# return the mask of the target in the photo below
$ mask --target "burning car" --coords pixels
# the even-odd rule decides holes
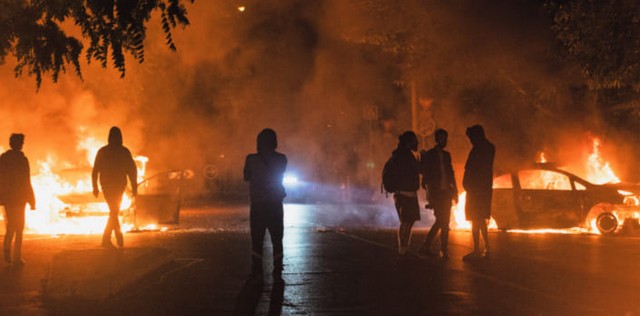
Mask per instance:
[[[181,206],[181,191],[184,181],[192,178],[194,173],[190,170],[171,170],[154,173],[150,176],[144,176],[144,168],[138,167],[141,176],[138,180],[138,194],[134,199],[129,190],[125,192],[121,206],[122,225],[124,231],[143,229],[157,229],[159,225],[175,225],[179,223],[179,214]],[[44,221],[49,223],[47,232],[64,233],[76,232],[91,233],[98,232],[103,229],[109,211],[102,197],[97,198],[92,195],[90,183],[90,169],[84,168],[63,170],[56,175],[59,180],[64,179],[65,183],[80,183],[73,186],[73,190],[64,191],[55,195],[55,205],[51,205],[51,212],[47,218],[37,221],[31,220],[32,223]],[[75,226],[82,226],[81,230],[75,229]],[[52,226],[58,226],[55,230]]]
[[[617,232],[625,221],[633,221],[637,224],[640,213],[640,208],[636,194],[640,193],[638,186],[621,184],[594,184],[571,173],[557,168],[549,164],[537,164],[531,167],[518,170],[494,178],[493,193],[492,215],[498,228],[503,230],[516,229],[563,228],[580,227],[605,234]]]

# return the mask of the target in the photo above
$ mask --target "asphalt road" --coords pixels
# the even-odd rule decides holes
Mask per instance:
[[[425,213],[412,238],[412,254],[407,259],[396,256],[395,213],[391,206],[333,205],[292,205],[285,205],[285,256],[284,285],[274,284],[267,265],[263,284],[248,282],[249,263],[248,205],[222,206],[183,210],[180,227],[164,232],[129,233],[125,235],[126,251],[111,252],[99,249],[100,235],[64,236],[27,235],[23,252],[27,263],[21,270],[6,266],[0,269],[0,315],[324,315],[640,315],[640,237],[616,236],[611,237],[579,234],[532,234],[491,232],[492,253],[489,258],[472,262],[462,262],[461,257],[471,250],[470,233],[453,231],[450,238],[451,259],[445,261],[420,257],[415,254],[426,233],[426,227],[432,219]],[[52,281],[68,278],[73,286],[96,272],[105,270],[102,276],[86,282],[92,287],[80,299],[76,292],[51,299]],[[116,256],[138,259],[135,264],[109,259]],[[108,283],[112,292],[96,291]],[[162,249],[153,256],[143,256],[150,250]],[[170,260],[161,260],[166,253],[170,254]],[[121,282],[114,286],[116,275]]]

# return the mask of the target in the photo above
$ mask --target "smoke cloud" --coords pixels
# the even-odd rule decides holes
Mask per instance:
[[[561,163],[575,159],[576,143],[582,143],[587,133],[603,134],[605,158],[612,148],[622,152],[632,149],[615,140],[620,136],[597,118],[597,111],[587,106],[590,102],[577,70],[560,63],[548,20],[534,1],[399,1],[390,5],[387,1],[292,1],[251,1],[239,2],[197,1],[188,7],[191,26],[174,32],[175,54],[166,48],[159,24],[151,21],[143,65],[128,60],[126,77],[120,80],[117,71],[83,64],[84,82],[71,74],[62,76],[57,84],[45,80],[37,93],[33,77],[14,78],[11,59],[0,68],[0,137],[15,132],[26,133],[25,151],[32,161],[57,161],[57,170],[91,164],[84,149],[88,143],[106,144],[109,126],[121,126],[125,144],[135,154],[149,156],[149,169],[191,168],[195,171],[194,190],[204,190],[205,182],[202,170],[208,164],[216,166],[221,176],[239,183],[245,155],[254,151],[257,132],[269,126],[279,134],[279,150],[289,155],[290,167],[311,182],[378,189],[381,166],[396,144],[398,134],[411,127],[411,83],[415,84],[417,97],[431,101],[429,109],[437,127],[448,129],[458,181],[470,146],[464,134],[466,126],[481,123],[498,149],[497,172],[532,162],[541,149]],[[417,53],[410,64],[405,57],[380,51],[380,47],[359,41],[367,34],[385,34],[408,19],[415,21],[403,34]],[[378,118],[366,121],[365,109],[376,108]],[[631,163],[611,157],[614,170]],[[423,147],[430,147],[433,143],[430,135],[423,139]],[[384,17],[373,13],[381,6],[385,11]]]

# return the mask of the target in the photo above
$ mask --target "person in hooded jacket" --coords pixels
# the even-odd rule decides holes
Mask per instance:
[[[262,265],[263,241],[266,230],[269,231],[273,248],[273,275],[276,280],[280,280],[283,269],[283,235],[284,231],[283,218],[283,200],[286,195],[282,181],[287,165],[287,157],[283,154],[276,151],[277,145],[277,136],[274,130],[268,128],[261,131],[257,137],[257,153],[249,154],[246,158],[243,172],[245,181],[249,182],[250,206],[250,223],[252,254],[252,277],[261,279],[263,269]]]
[[[137,196],[137,168],[135,163],[129,150],[123,146],[123,140],[121,130],[116,126],[110,128],[108,139],[108,144],[99,149],[96,156],[92,172],[92,183],[94,196],[98,197],[100,191],[98,185],[98,179],[104,196],[109,208],[109,217],[103,234],[102,247],[113,249],[115,248],[111,241],[112,231],[115,235],[117,243],[120,248],[124,247],[123,237],[118,216],[122,199],[127,183],[127,176],[131,185],[132,196]]]
[[[411,235],[412,227],[416,221],[420,220],[420,213],[418,201],[417,192],[420,186],[420,170],[418,161],[414,154],[418,148],[418,140],[416,134],[412,131],[405,131],[399,138],[399,142],[396,149],[391,154],[397,169],[397,189],[394,193],[394,200],[400,223],[398,234],[398,254],[403,257],[408,251]]]
[[[21,250],[23,233],[25,225],[25,207],[28,202],[32,211],[36,209],[35,197],[30,178],[30,168],[28,160],[22,151],[24,143],[24,134],[11,134],[9,141],[11,149],[7,151],[0,156],[0,164],[1,194],[0,198],[5,207],[6,231],[4,238],[4,259],[6,263],[12,263],[16,266],[22,266],[24,262],[21,257]],[[13,253],[13,259],[11,255],[11,248],[14,237],[15,239]]]
[[[466,260],[488,255],[490,250],[487,227],[487,222],[490,218],[492,201],[493,170],[493,166],[495,155],[495,146],[485,137],[484,128],[480,125],[474,125],[466,129],[466,133],[472,145],[472,148],[468,156],[465,167],[465,171],[463,179],[463,186],[467,193],[467,198],[465,208],[465,215],[467,220],[472,222],[472,235],[474,246],[473,251],[462,258]],[[482,253],[480,249],[480,234],[483,238],[485,247]]]

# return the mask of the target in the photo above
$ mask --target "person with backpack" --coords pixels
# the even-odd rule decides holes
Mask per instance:
[[[447,144],[448,134],[446,130],[442,129],[437,129],[434,134],[436,145],[430,150],[421,152],[420,164],[422,173],[422,185],[427,189],[427,200],[434,212],[435,220],[419,253],[432,257],[437,256],[431,249],[431,244],[438,231],[441,231],[440,239],[441,243],[440,249],[443,259],[448,259],[448,251],[447,247],[452,201],[458,202],[458,192],[451,160],[451,156],[449,152],[444,150]]]
[[[384,166],[383,173],[383,185],[385,190],[390,193],[394,193],[394,200],[400,223],[398,234],[398,254],[403,257],[408,251],[412,227],[417,220],[420,220],[420,215],[417,195],[420,185],[420,181],[419,164],[414,154],[418,148],[418,140],[416,134],[412,131],[405,131],[399,138],[399,142],[391,157]]]
[[[249,182],[250,206],[250,225],[252,256],[252,269],[250,279],[262,283],[263,265],[263,243],[265,232],[269,231],[273,248],[273,277],[275,283],[282,283],[283,259],[283,235],[284,231],[283,216],[283,200],[286,195],[282,181],[287,165],[287,157],[283,154],[276,151],[277,145],[277,136],[274,130],[268,128],[261,131],[257,137],[257,153],[249,154],[246,158],[244,169],[244,180]]]

